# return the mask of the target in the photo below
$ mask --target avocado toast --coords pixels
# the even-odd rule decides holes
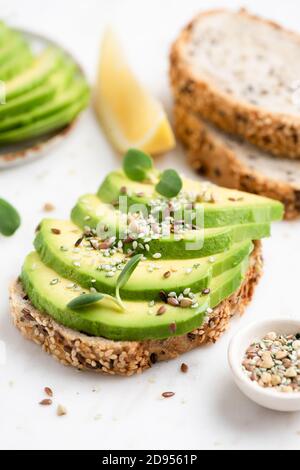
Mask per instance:
[[[143,153],[141,158],[149,158],[148,169],[144,173],[127,171],[126,163],[132,151],[125,156],[123,169],[108,175],[95,195],[81,197],[71,213],[72,221],[44,219],[38,227],[34,244],[36,250],[26,257],[19,280],[12,285],[10,296],[12,316],[15,324],[27,338],[32,339],[64,364],[111,374],[128,375],[142,371],[158,360],[169,359],[207,342],[215,342],[226,328],[231,315],[242,311],[250,300],[262,270],[260,239],[269,236],[271,222],[282,218],[282,205],[274,200],[184,179],[171,170],[161,173],[154,169],[150,158]],[[139,162],[139,153],[132,152]]]

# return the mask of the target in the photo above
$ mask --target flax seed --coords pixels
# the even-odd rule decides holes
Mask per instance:
[[[188,365],[184,363],[182,363],[180,368],[181,372],[186,373],[188,372]]]
[[[53,397],[53,392],[51,388],[47,387],[46,388],[45,386],[44,391],[46,394],[47,395],[50,397]]]
[[[162,395],[162,397],[167,398],[173,397],[175,394],[174,392],[163,392]]]
[[[52,404],[52,400],[50,399],[44,399],[40,401],[39,404],[44,406],[48,406]]]

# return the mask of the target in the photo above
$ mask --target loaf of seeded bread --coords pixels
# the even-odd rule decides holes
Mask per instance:
[[[190,110],[201,113],[203,117],[227,132],[238,135],[272,154],[292,158],[300,158],[300,60],[300,35],[288,31],[274,23],[249,14],[244,10],[233,12],[222,10],[215,10],[201,13],[184,29],[172,46],[170,60],[170,76],[173,93],[176,100],[181,102]]]
[[[198,329],[183,336],[171,337],[164,340],[154,340],[141,342],[133,341],[114,341],[103,338],[90,336],[65,327],[57,323],[48,315],[34,308],[24,291],[20,281],[13,282],[10,291],[10,300],[11,314],[15,325],[25,337],[39,345],[48,353],[65,365],[70,365],[82,370],[91,370],[105,374],[129,376],[136,373],[140,373],[152,366],[155,362],[172,359],[188,351],[207,343],[214,343],[227,328],[231,317],[235,314],[244,312],[246,306],[251,300],[256,286],[262,274],[262,265],[261,242],[255,242],[255,248],[250,257],[249,268],[244,281],[239,290],[219,305],[209,317],[206,323]]]
[[[182,104],[177,102],[174,107],[175,130],[178,137],[187,149],[188,157],[192,166],[203,175],[219,185],[254,193],[281,201],[285,206],[285,218],[289,220],[299,217],[300,213],[300,161],[281,158],[274,159],[270,154],[241,139],[235,138],[221,131],[200,117],[199,114],[186,109]]]

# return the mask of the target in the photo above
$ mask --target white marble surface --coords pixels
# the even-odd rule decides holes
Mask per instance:
[[[178,372],[182,359],[157,365],[143,375],[129,379],[100,377],[92,374],[83,374],[59,365],[33,344],[24,340],[13,327],[9,317],[7,289],[10,282],[18,275],[23,258],[31,248],[34,228],[43,216],[42,205],[51,201],[56,207],[53,217],[67,217],[77,197],[83,192],[95,190],[104,175],[119,164],[119,160],[107,143],[98,128],[92,112],[88,111],[73,134],[47,157],[28,165],[0,173],[0,195],[12,201],[20,210],[23,220],[22,227],[14,237],[0,240],[1,285],[0,308],[0,339],[6,343],[7,361],[0,368],[0,448],[76,448],[113,449],[117,448],[176,449],[259,449],[300,448],[300,414],[281,414],[265,410],[252,403],[238,391],[231,378],[226,359],[227,345],[233,333],[243,325],[258,318],[282,315],[300,316],[299,303],[300,256],[299,245],[300,223],[284,223],[274,226],[272,239],[265,242],[265,275],[257,290],[254,301],[244,317],[233,321],[231,330],[214,346],[204,348],[185,355],[183,360],[190,366],[187,375]],[[96,69],[98,46],[103,28],[111,23],[121,36],[134,69],[147,85],[168,105],[170,101],[167,78],[167,56],[169,47],[182,25],[199,10],[214,5],[241,6],[239,1],[117,0],[46,0],[0,0],[0,15],[13,24],[48,34],[73,52],[83,64],[92,80]],[[245,1],[241,2],[257,12],[281,21],[289,27],[298,28],[300,5],[292,0]],[[44,386],[50,386],[55,391],[55,404],[61,403],[68,408],[68,415],[62,418],[55,416],[55,407],[41,407],[37,404],[43,397]],[[191,173],[186,165],[182,151],[178,149],[159,161],[161,167],[173,166]],[[168,400],[159,398],[166,389],[176,392],[176,396]]]

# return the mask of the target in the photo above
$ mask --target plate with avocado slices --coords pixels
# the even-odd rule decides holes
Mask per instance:
[[[151,157],[131,148],[124,157],[123,168],[110,173],[100,185],[96,194],[84,194],[76,202],[68,220],[46,218],[40,222],[35,235],[34,249],[25,259],[19,278],[11,285],[10,296],[11,313],[16,327],[28,338],[41,345],[43,349],[64,364],[107,374],[128,376],[145,370],[158,361],[170,359],[206,343],[214,343],[227,328],[230,318],[237,312],[242,313],[251,300],[256,285],[262,273],[262,259],[261,240],[270,236],[272,222],[283,219],[283,205],[270,199],[185,178],[174,170],[157,171],[154,167]]]
[[[89,87],[81,67],[71,55],[59,45],[41,35],[23,30],[10,28],[4,22],[0,22],[0,80],[2,84],[1,91],[0,118],[0,169],[26,162],[43,154],[66,137],[73,128],[81,112],[87,107],[89,100]]]

